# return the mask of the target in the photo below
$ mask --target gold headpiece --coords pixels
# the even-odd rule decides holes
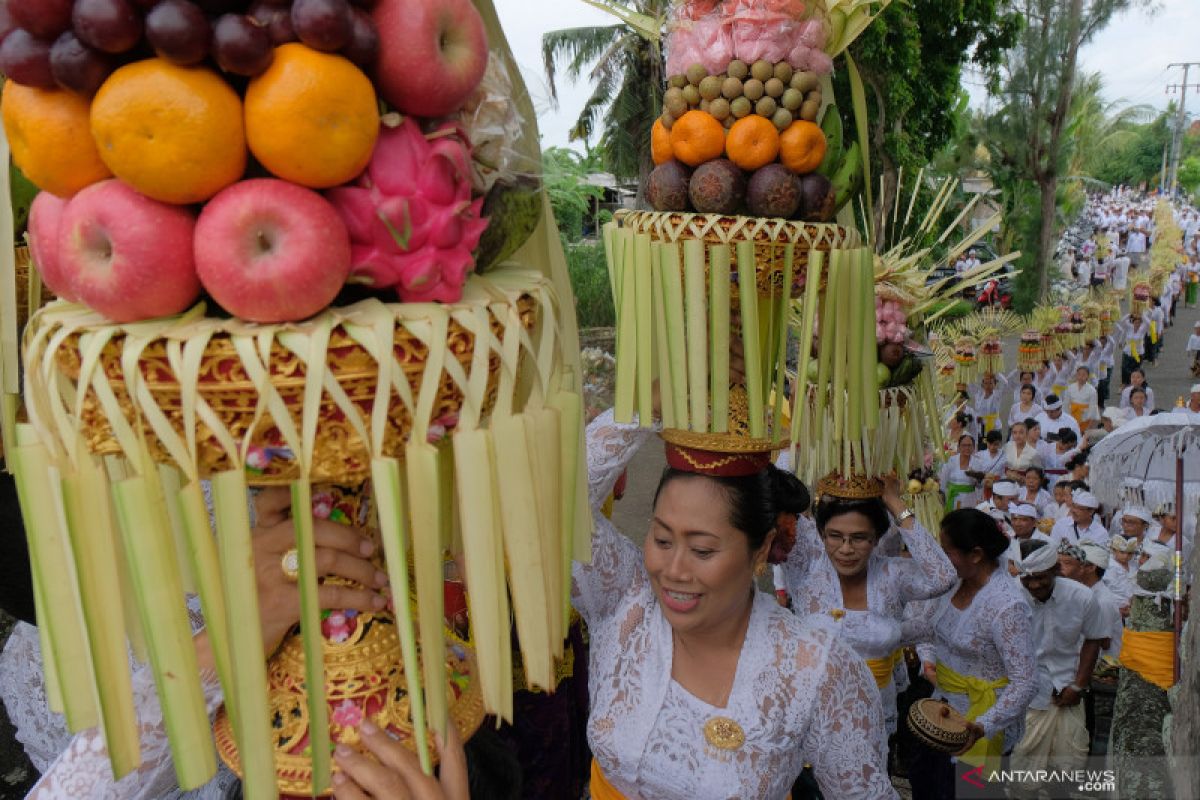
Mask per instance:
[[[878,479],[862,475],[853,474],[845,477],[837,473],[831,473],[818,481],[817,492],[820,497],[827,496],[850,500],[862,500],[882,497],[884,488],[883,483]]]

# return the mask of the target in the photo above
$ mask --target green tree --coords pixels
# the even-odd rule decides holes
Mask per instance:
[[[591,212],[596,202],[603,198],[603,189],[587,182],[588,173],[595,170],[597,166],[595,156],[584,157],[569,148],[551,147],[542,152],[543,172],[543,183],[551,204],[559,230],[566,242],[576,242],[582,237],[584,220]]]
[[[570,132],[571,140],[587,144],[597,137],[607,171],[621,178],[638,178],[641,188],[654,165],[650,153],[650,133],[653,122],[661,113],[665,65],[659,41],[662,23],[669,6],[669,0],[635,0],[628,3],[592,3],[612,12],[621,20],[611,25],[554,30],[543,35],[542,58],[553,102],[557,103],[557,79],[559,63],[564,62],[567,77],[575,81],[587,73],[593,88]]]
[[[1005,205],[1018,213],[1010,222],[1017,228],[1024,257],[1021,264],[1028,291],[1020,299],[1027,305],[1048,291],[1055,236],[1061,225],[1058,203],[1060,179],[1069,166],[1068,125],[1072,113],[1079,49],[1105,27],[1115,13],[1145,2],[1141,0],[1009,0],[1009,7],[1025,21],[1015,46],[1007,53],[1001,65],[1002,81],[993,98],[999,101],[996,110],[987,117],[987,144],[991,150],[995,182],[1005,195]],[[1032,185],[1037,205],[1028,206]]]
[[[912,0],[892,3],[850,48],[867,89],[870,120],[872,162],[876,181],[882,180],[882,190],[876,202],[877,220],[882,220],[893,206],[900,168],[911,174],[930,163],[959,134],[965,108],[962,84],[964,66],[973,65],[987,74],[994,74],[1007,48],[1014,44],[1021,21],[1005,7],[1004,0]],[[846,121],[851,118],[848,83],[843,69],[834,84]]]

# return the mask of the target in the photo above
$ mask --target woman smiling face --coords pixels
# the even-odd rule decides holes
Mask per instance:
[[[650,529],[644,543],[644,563],[656,596],[668,621],[677,634],[715,628],[745,613],[751,601],[754,573],[758,564],[764,563],[774,535],[770,533],[760,549],[752,553],[747,535],[731,523],[729,493],[719,484],[700,475],[671,479],[659,492]]]

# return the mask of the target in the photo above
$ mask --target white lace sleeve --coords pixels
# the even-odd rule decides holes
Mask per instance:
[[[895,527],[911,555],[911,559],[893,558],[886,561],[888,571],[894,575],[902,602],[926,599],[940,595],[951,589],[957,581],[957,574],[952,564],[937,540],[918,521],[914,520],[912,529],[899,526]]]
[[[628,593],[642,589],[645,578],[641,555],[632,541],[624,535],[599,511],[620,475],[644,442],[653,434],[653,430],[614,423],[611,410],[602,413],[588,427],[586,436],[589,494],[594,520],[592,561],[586,564],[577,562],[573,565],[573,604],[589,624],[615,611]]]
[[[133,674],[133,688],[140,729],[141,763],[138,768],[118,781],[114,781],[101,732],[96,728],[78,733],[45,773],[27,796],[27,800],[63,800],[86,797],[95,800],[156,800],[173,793],[178,786],[161,711],[149,665],[141,665]],[[214,671],[201,675],[209,717],[214,715],[223,698]]]
[[[874,800],[898,797],[890,781],[887,770],[887,746],[883,714],[875,682],[864,661],[842,642],[835,640],[831,644],[823,679],[818,687],[812,719],[804,741],[804,752],[810,755],[814,773],[824,796],[850,799],[859,798]]]
[[[903,618],[901,624],[901,640],[903,644],[915,646],[918,656],[922,662],[934,663],[936,659],[936,650],[934,639],[933,617],[936,607],[936,600],[911,601],[905,605]]]
[[[51,711],[47,700],[38,632],[34,626],[21,622],[14,627],[0,655],[0,693],[15,731],[16,739],[20,742],[34,767],[43,773],[71,741],[72,736],[67,728],[64,717]]]
[[[826,558],[824,546],[813,519],[807,515],[801,515],[797,518],[795,542],[782,566],[785,586],[789,594],[795,599],[805,593],[812,570]]]
[[[1024,718],[1025,713],[1037,690],[1037,664],[1032,632],[1032,612],[1025,603],[1014,603],[1001,610],[992,620],[991,631],[1009,682],[993,707],[975,721],[984,727],[985,735],[989,737]]]

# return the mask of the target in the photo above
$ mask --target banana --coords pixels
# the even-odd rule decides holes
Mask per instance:
[[[847,151],[845,156],[831,180],[835,194],[835,209],[840,209],[861,189],[863,180],[863,162],[861,156],[861,149],[858,142],[853,141]]]
[[[829,13],[830,34],[827,41],[830,47],[828,48],[830,52],[838,52],[831,47],[839,43],[845,30],[847,19],[846,11],[837,8]]]
[[[826,109],[821,123],[821,127],[826,139],[827,148],[825,157],[816,171],[827,178],[831,178],[835,169],[841,162],[844,155],[844,134],[843,123],[836,105],[831,103]]]

